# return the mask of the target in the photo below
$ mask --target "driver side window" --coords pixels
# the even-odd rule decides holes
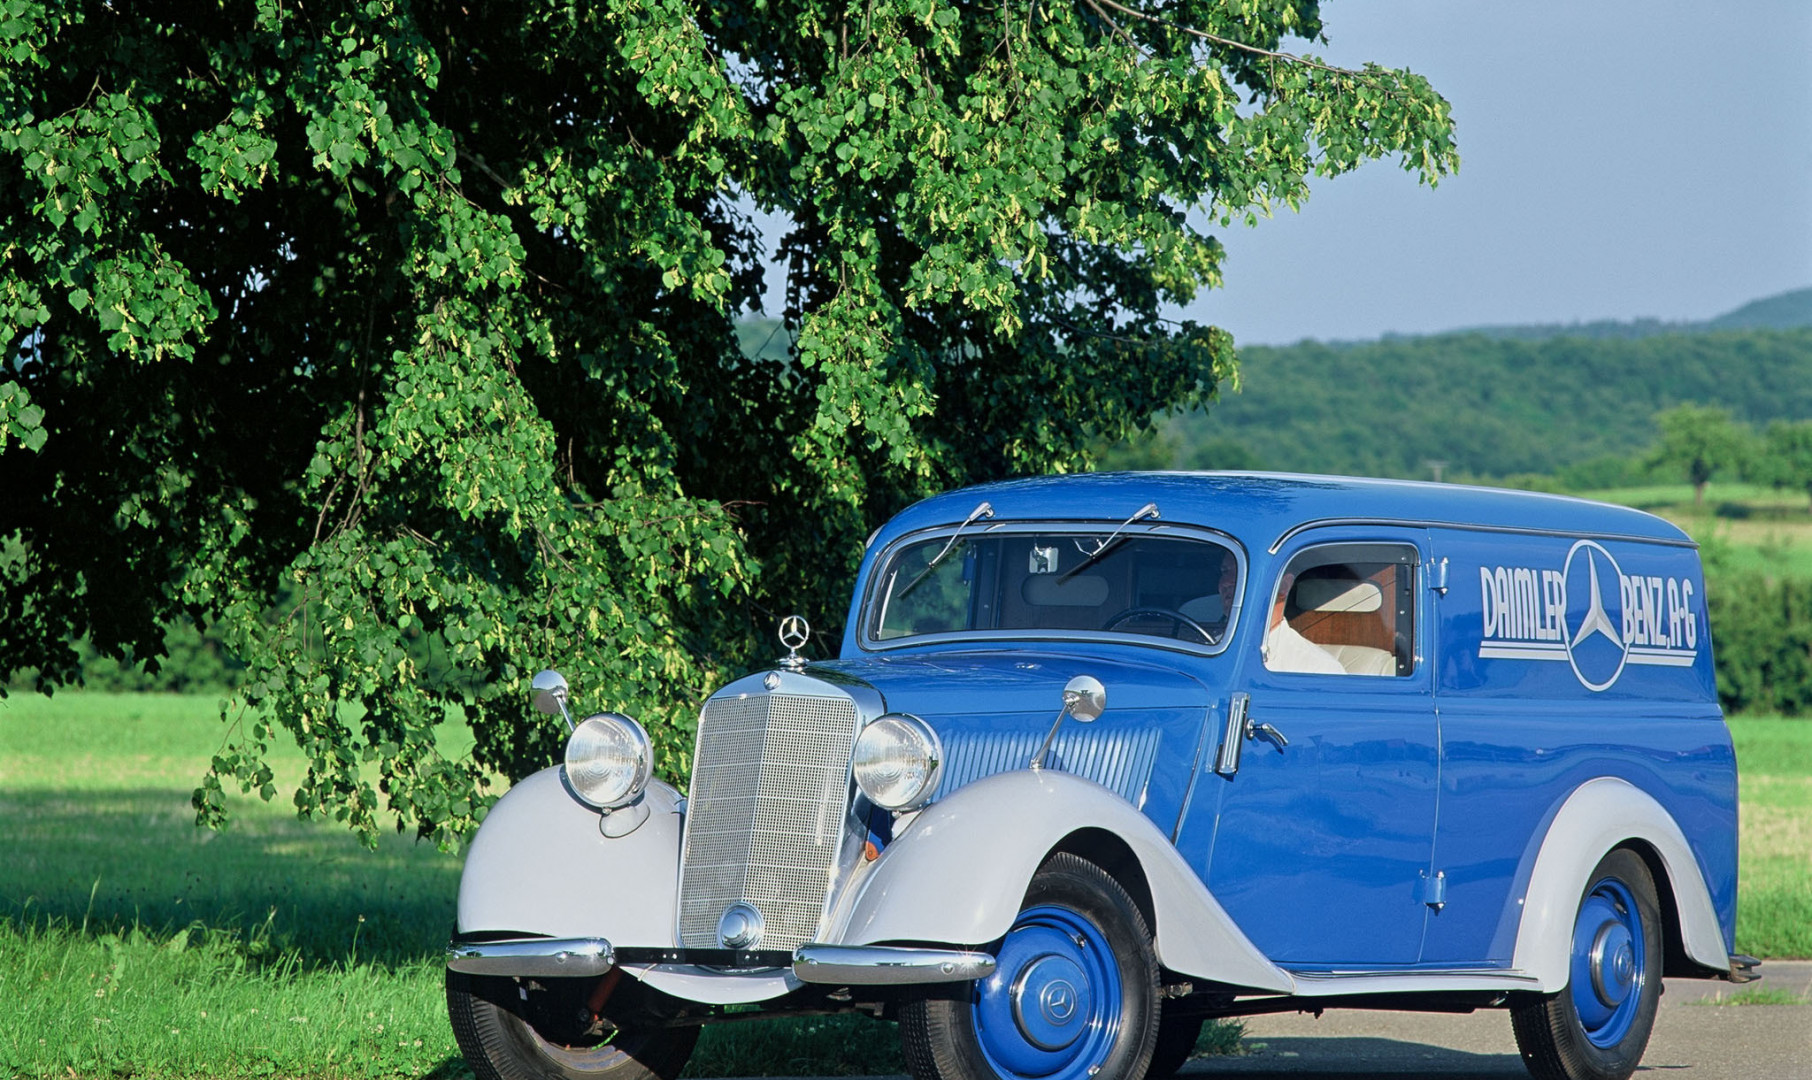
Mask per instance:
[[[1394,544],[1335,544],[1308,548],[1291,559],[1273,591],[1262,653],[1267,670],[1331,675],[1406,676],[1414,672],[1414,617],[1417,558],[1414,546]]]

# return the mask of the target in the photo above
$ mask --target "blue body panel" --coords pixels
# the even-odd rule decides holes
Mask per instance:
[[[1092,674],[1111,687],[1108,710],[1093,724],[1066,719],[1046,766],[1084,776],[1120,793],[1169,835],[1177,825],[1195,756],[1202,744],[1210,700],[1206,687],[1191,674],[1153,661],[1151,650],[1107,645],[1079,652],[1042,649],[940,649],[819,664],[865,681],[880,692],[889,710],[912,712],[931,725],[943,742],[946,756],[939,796],[984,776],[1025,767],[1058,716],[1064,684],[1077,674]]]
[[[1684,830],[1730,945],[1734,930],[1736,777],[1730,739],[1716,702],[1697,551],[1674,525],[1638,511],[1568,498],[1442,485],[1267,474],[1107,474],[1010,481],[941,495],[908,508],[879,531],[865,555],[837,668],[877,686],[890,708],[924,716],[947,745],[942,794],[990,772],[1021,767],[1056,715],[1063,682],[1090,673],[1108,685],[1108,709],[1093,726],[1066,721],[1054,766],[1087,774],[1127,797],[1167,834],[1241,928],[1275,962],[1302,970],[1497,967],[1510,964],[1524,892],[1548,822],[1576,786],[1594,777],[1619,776],[1654,797]],[[1242,548],[1248,577],[1225,651],[1126,644],[1104,637],[1010,645],[896,643],[869,649],[861,638],[860,604],[889,546],[906,536],[957,526],[986,499],[992,521],[1095,522],[1110,531],[1150,500],[1162,516],[1138,529],[1196,526],[1225,532]],[[1414,672],[1393,678],[1268,672],[1258,656],[1273,594],[1287,559],[1306,546],[1335,541],[1404,543],[1418,552]],[[1250,694],[1253,720],[1271,723],[1291,739],[1287,750],[1248,740],[1234,776],[1212,771],[1230,695]]]

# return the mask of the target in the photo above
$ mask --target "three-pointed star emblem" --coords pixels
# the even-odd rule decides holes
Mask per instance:
[[[1622,637],[1607,614],[1600,586],[1595,560],[1588,549],[1586,553],[1589,572],[1589,606],[1576,633],[1570,643],[1569,648],[1576,648],[1595,633],[1602,634],[1618,648],[1624,647]]]

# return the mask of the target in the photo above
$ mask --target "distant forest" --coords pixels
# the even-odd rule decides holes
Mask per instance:
[[[1153,437],[1139,444],[1103,448],[1102,468],[1263,469],[1422,478],[1489,479],[1569,471],[1595,473],[1592,462],[1628,462],[1656,442],[1655,413],[1685,403],[1722,406],[1737,420],[1760,428],[1772,420],[1812,420],[1812,288],[1759,300],[1704,323],[1668,323],[1652,320],[1561,325],[1483,327],[1429,336],[1390,336],[1378,341],[1240,347],[1241,391],[1224,393],[1208,410],[1160,419]],[[738,327],[745,352],[784,355],[789,342],[777,320],[751,320]]]
[[[1550,473],[1597,458],[1632,455],[1655,441],[1654,414],[1681,403],[1720,405],[1748,423],[1812,418],[1812,329],[1667,333],[1626,339],[1563,337],[1529,341],[1474,333],[1340,345],[1314,343],[1240,349],[1243,391],[1227,394],[1206,412],[1169,419],[1152,450],[1171,467],[1251,468],[1429,478],[1437,461],[1448,478]]]

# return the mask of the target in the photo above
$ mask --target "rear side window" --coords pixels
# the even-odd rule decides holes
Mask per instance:
[[[1406,676],[1414,672],[1414,608],[1417,555],[1414,546],[1391,544],[1334,544],[1306,549],[1291,560],[1271,597],[1263,653],[1266,666],[1272,671],[1355,676]]]

